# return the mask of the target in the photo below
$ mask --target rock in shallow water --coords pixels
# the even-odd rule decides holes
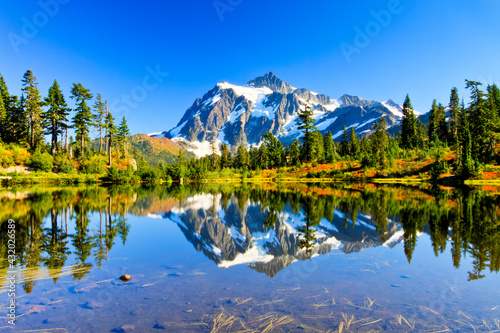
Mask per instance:
[[[114,330],[114,332],[123,333],[131,332],[135,330],[135,325],[122,325],[122,326]]]
[[[58,316],[57,316],[45,319],[42,323],[45,324],[60,324],[65,323],[68,321],[66,317],[62,315]]]
[[[89,301],[91,302],[87,302],[84,306],[84,308],[91,309],[95,309],[104,307],[104,304],[101,303],[96,301]]]
[[[122,275],[119,279],[124,282],[127,282],[131,280],[133,278],[129,275],[127,274],[123,274],[125,275]]]

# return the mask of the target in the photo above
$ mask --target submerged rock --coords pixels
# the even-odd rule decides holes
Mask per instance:
[[[68,320],[65,316],[61,315],[59,316],[53,317],[45,319],[42,323],[45,324],[57,324],[66,323]]]
[[[96,301],[89,301],[91,302],[87,302],[84,306],[84,308],[91,309],[95,309],[104,307],[104,304],[101,303]]]
[[[131,332],[135,330],[135,325],[131,325],[127,324],[128,325],[123,325],[120,327],[114,330],[114,332],[123,333]]]
[[[155,329],[168,329],[172,327],[171,323],[167,322],[158,322],[152,327]]]
[[[175,272],[167,275],[170,277],[179,277],[185,275],[181,272]]]

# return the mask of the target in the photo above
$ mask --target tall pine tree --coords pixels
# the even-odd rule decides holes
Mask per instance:
[[[45,103],[48,108],[43,114],[45,121],[46,134],[51,135],[51,151],[52,155],[55,155],[57,151],[58,136],[62,134],[67,125],[67,117],[69,113],[69,109],[56,79],[53,84],[49,89],[48,95],[45,99]]]
[[[335,159],[335,149],[333,140],[332,135],[332,134],[329,130],[329,133],[324,136],[323,139],[325,155],[325,159],[326,163],[333,163]]]
[[[493,84],[494,85],[488,85],[487,90],[487,106],[490,110],[490,113],[493,118],[494,116],[493,123],[493,127],[495,132],[499,132],[500,130],[500,91],[497,85]]]
[[[228,145],[221,143],[219,150],[220,150],[221,154],[221,169],[230,168],[231,164],[231,157]]]
[[[449,126],[450,127],[449,134],[449,140],[456,148],[456,144],[458,140],[458,128],[459,124],[460,106],[460,102],[457,88],[456,87],[451,90],[449,107],[450,111],[450,115]]]
[[[387,153],[386,152],[387,147],[388,143],[388,136],[386,132],[386,127],[387,123],[385,118],[383,116],[378,123],[376,121],[374,127],[375,131],[370,138],[373,156],[375,156],[378,165],[383,167],[385,163]]]
[[[108,165],[111,166],[112,164],[112,147],[115,140],[116,132],[117,134],[117,129],[114,123],[114,118],[111,113],[111,112],[108,111],[106,115],[105,121],[106,127],[106,136],[108,156]]]
[[[300,152],[299,143],[297,139],[295,138],[293,142],[290,144],[289,153],[289,158],[290,160],[289,165],[294,166],[300,166]]]
[[[410,99],[409,95],[407,95],[403,105],[403,112],[401,136],[400,139],[402,148],[406,149],[410,149],[414,148],[416,139],[416,120],[412,105]]]
[[[39,144],[43,141],[43,129],[42,125],[43,123],[42,106],[44,105],[38,87],[38,83],[36,78],[31,70],[27,70],[22,79],[23,86],[22,90],[24,96],[23,107],[29,130],[29,136],[28,141],[31,149],[36,149]]]
[[[349,139],[349,147],[350,155],[355,158],[357,158],[359,154],[359,141],[354,129],[354,127],[351,127],[351,129]]]
[[[298,130],[303,131],[304,135],[302,139],[303,143],[302,148],[302,160],[306,162],[312,161],[314,157],[313,154],[313,145],[312,141],[311,132],[317,128],[313,125],[315,121],[313,117],[313,112],[307,103],[303,110],[298,110]]]
[[[447,140],[448,133],[448,129],[445,114],[445,108],[441,103],[438,105],[437,116],[435,120],[435,121],[437,133],[438,138],[443,142]]]
[[[84,88],[81,83],[74,83],[71,92],[71,97],[77,101],[75,111],[76,113],[72,120],[73,127],[77,135],[77,138],[80,142],[81,155],[84,156],[85,142],[88,138],[88,134],[90,130],[90,128],[93,124],[94,118],[86,101],[91,99],[92,95],[89,89]]]
[[[94,106],[94,111],[95,124],[98,128],[99,134],[99,153],[103,152],[102,151],[103,143],[102,136],[102,132],[105,127],[106,107],[105,103],[103,102],[100,94],[98,92]]]
[[[8,143],[12,137],[9,132],[10,127],[9,124],[10,120],[9,117],[11,110],[11,98],[3,77],[0,73],[0,95],[1,99],[0,110],[0,139]]]
[[[7,117],[7,110],[6,110],[2,95],[1,93],[0,96],[0,142],[4,138],[6,133]]]
[[[130,135],[130,131],[126,122],[125,116],[123,116],[122,120],[118,128],[117,137],[121,147],[122,147],[123,155],[124,159],[126,156],[127,150],[128,138]]]
[[[344,125],[343,129],[343,133],[341,137],[340,145],[340,149],[339,153],[341,156],[345,156],[349,155],[349,140],[346,126]]]
[[[490,143],[493,139],[494,116],[487,106],[484,97],[484,92],[479,87],[483,84],[479,82],[466,80],[466,88],[471,90],[471,94],[469,108],[470,129],[472,141],[472,158],[486,162],[487,153]]]
[[[437,126],[436,122],[438,111],[437,102],[435,98],[433,102],[431,109],[429,113],[428,128],[428,137],[430,142],[434,142],[436,141],[438,137],[437,132]]]
[[[244,145],[240,145],[237,150],[237,152],[234,163],[236,168],[247,169],[248,169],[249,165],[249,160],[248,153]]]

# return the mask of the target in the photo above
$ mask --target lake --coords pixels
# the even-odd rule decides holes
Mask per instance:
[[[38,186],[5,188],[0,190],[1,240],[0,331],[91,332],[362,332],[378,331],[457,332],[500,331],[500,187],[449,188],[426,186],[398,186],[363,184],[341,184],[321,185],[296,183],[292,184],[243,184],[79,186],[57,187]],[[15,271],[16,326],[9,325],[10,273]],[[15,260],[9,261],[9,233],[15,231]],[[131,275],[129,282],[118,279],[125,274]]]

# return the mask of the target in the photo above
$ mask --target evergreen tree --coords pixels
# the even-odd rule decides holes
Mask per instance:
[[[438,108],[436,99],[434,99],[433,102],[431,109],[429,113],[428,128],[428,137],[430,142],[434,142],[438,139],[437,132],[437,128],[436,119],[437,121]]]
[[[487,106],[490,110],[490,114],[493,118],[493,129],[496,133],[500,131],[500,91],[496,84],[488,85],[487,90]]]
[[[258,157],[260,167],[263,169],[268,169],[270,160],[269,156],[269,152],[265,144],[262,144],[259,148],[259,159]]]
[[[76,104],[78,106],[74,109],[76,113],[72,120],[73,126],[77,135],[77,138],[80,142],[81,155],[83,156],[85,147],[84,142],[88,139],[88,135],[90,128],[93,124],[94,118],[86,101],[91,99],[92,95],[89,89],[84,88],[81,83],[74,83],[71,92],[71,98],[76,99]]]
[[[478,88],[483,84],[479,82],[466,80],[466,88],[471,90],[471,101],[469,107],[469,112],[470,119],[469,123],[472,141],[472,157],[475,161],[480,159],[484,161],[487,154],[488,147],[489,147],[494,139],[493,135],[494,119],[496,118],[487,107],[484,97],[484,93]]]
[[[181,180],[182,180],[186,177],[187,169],[186,171],[187,167],[186,162],[183,155],[183,150],[181,149],[179,149],[178,158],[178,160],[176,164],[177,173],[177,177]]]
[[[325,135],[323,139],[325,155],[325,161],[328,163],[333,163],[335,159],[334,143],[333,141],[332,134],[330,131],[329,133]]]
[[[7,120],[7,110],[6,110],[2,95],[1,93],[0,95],[0,139],[1,141],[4,137],[5,139]]]
[[[349,141],[346,126],[344,126],[343,129],[343,133],[341,137],[340,146],[340,152],[339,152],[341,156],[345,156],[349,155]]]
[[[325,160],[324,153],[324,146],[323,137],[320,131],[316,130],[310,133],[311,137],[311,151],[313,158],[313,160],[317,160],[317,162],[321,163]]]
[[[35,149],[43,140],[43,130],[42,123],[43,125],[42,106],[44,105],[38,87],[38,83],[36,78],[31,70],[27,70],[22,79],[23,86],[22,90],[24,96],[23,107],[29,130],[29,144],[32,149]]]
[[[376,120],[374,127],[375,131],[371,136],[370,139],[371,140],[372,152],[376,159],[379,166],[384,166],[386,158],[386,151],[388,144],[388,136],[386,132],[386,127],[387,123],[384,117],[382,117],[379,124]]]
[[[8,109],[8,104],[10,101],[10,97],[11,97],[9,93],[4,79],[2,74],[0,74],[0,95],[1,95],[5,105],[6,109]]]
[[[468,120],[468,115],[466,110],[464,101],[462,101],[458,118],[457,135],[456,153],[457,157],[456,161],[460,170],[462,168],[463,156],[463,151],[466,134],[466,127],[469,127]]]
[[[305,105],[304,110],[299,110],[298,114],[298,130],[303,130],[304,135],[302,139],[303,143],[302,148],[302,160],[306,162],[310,162],[314,159],[312,148],[312,138],[310,133],[317,128],[313,125],[315,121],[313,117],[313,112],[309,105]]]
[[[230,155],[229,148],[226,144],[222,143],[220,146],[221,156],[221,169],[230,168],[231,166],[231,157]]]
[[[29,135],[29,130],[28,124],[23,106],[24,102],[23,94],[19,100],[17,96],[10,96],[10,101],[8,109],[7,107],[8,115],[7,113],[6,136],[3,141],[24,145],[27,145],[28,143],[27,139]]]
[[[288,155],[290,159],[289,165],[297,167],[300,166],[300,151],[299,142],[296,137],[290,145],[290,149],[288,151]]]
[[[426,131],[424,126],[420,119],[416,119],[416,126],[415,124],[416,130],[416,139],[415,144],[417,148],[423,148],[424,146],[425,139],[426,135]]]
[[[411,149],[415,146],[416,136],[416,120],[412,105],[410,99],[408,94],[403,105],[403,112],[401,136],[400,139],[402,148],[407,149]]]
[[[448,135],[448,129],[446,119],[445,111],[445,107],[440,103],[438,106],[438,110],[436,120],[436,128],[437,130],[438,138],[443,142],[447,141]]]
[[[297,139],[295,138],[293,142],[291,143],[289,151],[290,165],[295,166],[300,166],[300,152],[299,143]]]
[[[8,92],[3,76],[0,73],[0,140],[6,141],[7,137],[8,123],[8,114],[9,116],[8,104],[10,101],[10,95]]]
[[[102,151],[103,144],[102,135],[102,131],[105,127],[106,107],[105,103],[103,102],[100,94],[98,92],[97,96],[96,101],[94,105],[94,118],[96,121],[95,125],[98,127],[99,133],[99,153],[103,152]]]
[[[351,156],[355,158],[359,155],[359,143],[358,138],[355,132],[354,127],[351,127],[351,130],[349,138],[349,151]]]
[[[494,85],[488,85],[487,91],[488,93],[488,99],[490,107],[494,108],[497,112],[497,114],[500,118],[500,90],[496,84],[492,84]]]
[[[456,87],[452,89],[451,93],[449,106],[450,110],[450,114],[449,127],[450,127],[449,134],[449,139],[451,143],[456,144],[458,140],[458,130],[459,122],[460,106],[460,102],[457,88]]]
[[[117,139],[123,151],[123,156],[125,159],[127,151],[128,137],[130,136],[130,132],[126,122],[125,116],[123,116],[122,120],[119,126],[118,125]]]
[[[363,155],[369,153],[370,147],[370,143],[368,138],[366,137],[362,137],[360,141],[360,157],[363,153]]]
[[[458,133],[461,147],[461,152],[460,165],[461,163],[460,171],[461,175],[465,177],[469,177],[473,174],[474,170],[474,162],[472,156],[472,144],[471,131],[470,133],[468,118],[466,114],[465,108],[463,105],[460,120],[460,124]]]
[[[248,153],[245,147],[246,146],[240,145],[238,148],[236,157],[235,158],[235,167],[237,168],[244,169],[248,169],[249,165],[249,160]]]
[[[0,113],[0,139],[6,142],[10,141],[8,137],[12,138],[12,135],[9,135],[9,124],[10,106],[11,98],[3,77],[0,73],[0,94],[1,98]]]
[[[8,91],[6,84],[2,75],[0,73],[0,94],[2,98],[4,107],[4,113],[0,117],[2,117],[2,121],[0,123],[0,138],[5,142],[25,143],[27,136],[27,124],[22,106],[17,96],[11,96]]]
[[[116,134],[117,134],[117,129],[115,125],[114,124],[114,118],[111,113],[112,112],[107,112],[105,121],[106,127],[106,138],[108,149],[107,147],[108,155],[108,165],[111,166],[112,164],[112,146],[114,142]]]
[[[268,132],[263,135],[264,140],[264,144],[266,148],[269,160],[269,164],[268,167],[270,168],[283,166],[285,162],[283,159],[284,151],[283,145],[281,143],[271,132]]]
[[[255,147],[253,148],[251,148],[249,152],[249,160],[250,166],[252,170],[256,170],[260,168],[259,159],[259,149]]]
[[[53,84],[49,89],[48,95],[45,99],[45,104],[49,107],[43,114],[45,120],[46,134],[51,135],[51,151],[52,155],[55,155],[57,151],[58,136],[62,134],[67,125],[67,117],[69,113],[69,109],[56,79]]]

